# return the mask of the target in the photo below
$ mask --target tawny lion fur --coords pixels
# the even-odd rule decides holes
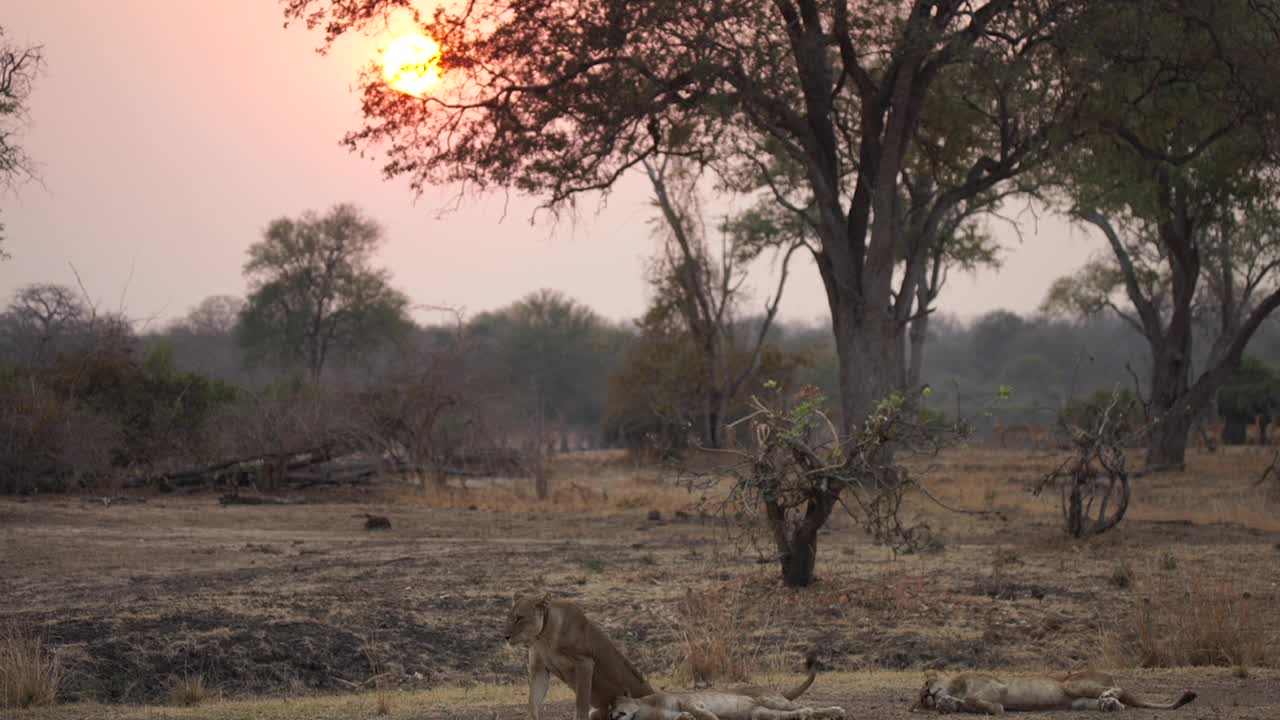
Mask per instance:
[[[1175,709],[1197,698],[1196,693],[1188,690],[1173,702],[1161,703],[1144,699],[1120,687],[1112,676],[1096,671],[1014,678],[1006,681],[990,674],[969,672],[944,677],[930,670],[913,709],[936,710],[943,713],[963,712],[998,715],[1008,711],[1071,710],[1117,711],[1129,707],[1156,709]]]
[[[654,692],[640,671],[620,652],[603,631],[572,603],[551,599],[547,596],[514,596],[505,631],[506,642],[528,644],[529,693],[529,714],[532,720],[541,720],[541,709],[552,673],[575,690],[575,720],[600,720],[617,697],[625,695],[642,696]]]

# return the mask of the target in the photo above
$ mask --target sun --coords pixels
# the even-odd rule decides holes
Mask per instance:
[[[417,33],[396,38],[386,49],[383,58],[383,77],[388,86],[400,92],[414,96],[421,96],[440,80],[440,47],[436,41],[426,36]]]

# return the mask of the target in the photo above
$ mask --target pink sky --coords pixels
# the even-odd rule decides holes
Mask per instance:
[[[25,146],[41,167],[41,180],[0,197],[9,261],[0,262],[0,298],[29,282],[75,283],[74,264],[91,296],[106,309],[124,308],[131,317],[167,323],[210,294],[244,294],[241,267],[248,247],[271,219],[349,200],[384,224],[388,237],[379,259],[415,303],[458,306],[470,314],[502,306],[539,287],[556,288],[612,319],[634,318],[646,304],[643,268],[653,249],[645,184],[636,176],[624,182],[597,213],[591,206],[577,223],[527,222],[535,203],[525,197],[468,199],[459,210],[440,217],[434,212],[454,196],[447,186],[416,199],[403,180],[383,181],[376,162],[351,155],[337,144],[343,132],[358,126],[358,99],[351,91],[358,70],[390,37],[343,41],[325,58],[312,52],[320,38],[300,27],[282,28],[282,16],[275,0],[208,2],[187,0],[12,0],[0,18],[10,42],[44,44],[48,71],[38,79]],[[1024,312],[1034,310],[1052,279],[1080,265],[1097,242],[1044,215],[1038,225],[1026,223],[1023,245],[1011,244],[1003,271],[953,278],[943,295],[943,310],[967,316],[1002,307]],[[789,319],[826,320],[826,302],[816,270],[808,260],[795,270],[781,313]],[[1012,241],[1013,234],[998,226],[996,232]]]

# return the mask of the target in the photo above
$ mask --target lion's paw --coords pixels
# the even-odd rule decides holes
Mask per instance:
[[[954,697],[947,695],[940,695],[935,700],[935,704],[938,711],[942,713],[956,713],[960,711],[962,704],[960,700]]]
[[[1118,697],[1121,692],[1120,688],[1112,688],[1103,692],[1098,699],[1098,710],[1106,712],[1122,711],[1125,707]]]

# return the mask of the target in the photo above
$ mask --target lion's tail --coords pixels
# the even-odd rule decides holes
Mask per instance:
[[[816,678],[817,664],[816,652],[810,651],[806,656],[806,662],[805,666],[808,673],[808,677],[795,687],[781,693],[783,697],[790,701],[794,701],[810,688]]]
[[[1187,690],[1176,700],[1170,703],[1162,703],[1147,701],[1140,697],[1126,691],[1119,698],[1122,703],[1128,706],[1133,707],[1149,709],[1160,709],[1165,710],[1178,708],[1191,702],[1197,698],[1197,693],[1193,691]]]

